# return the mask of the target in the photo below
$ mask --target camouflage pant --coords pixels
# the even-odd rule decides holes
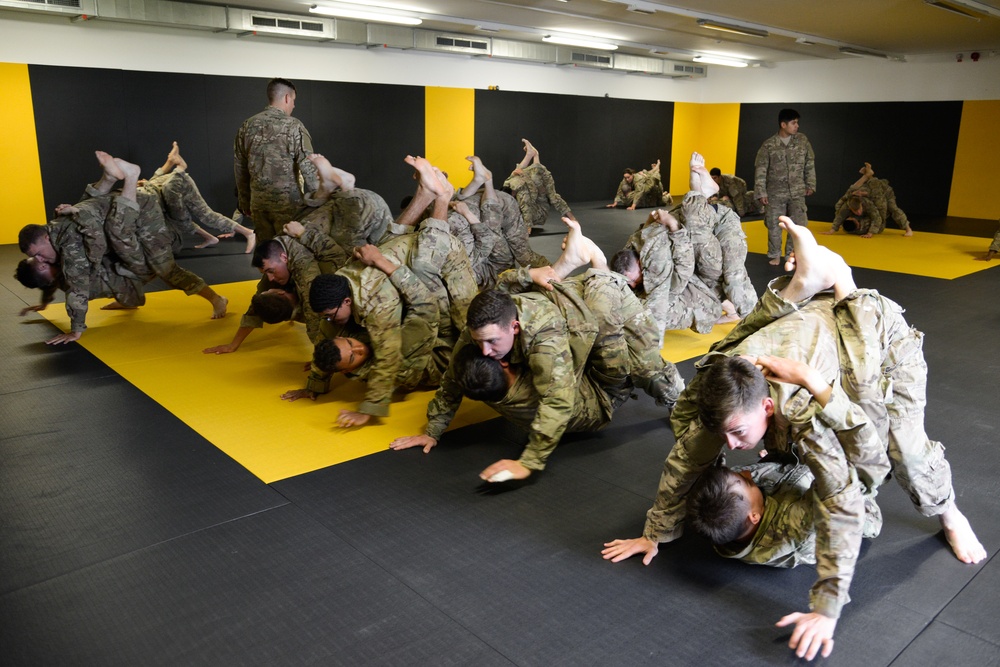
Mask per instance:
[[[1000,227],[995,234],[988,251],[995,253],[1000,253]]]
[[[105,227],[109,243],[124,267],[147,282],[157,276],[171,287],[182,290],[189,295],[200,293],[207,285],[201,278],[177,265],[173,253],[173,238],[166,227],[158,197],[139,191],[137,198],[139,203],[114,196]]]
[[[746,269],[745,263],[748,250],[745,233],[739,218],[733,210],[724,206],[719,208],[714,233],[719,242],[722,255],[723,274],[722,279],[722,288],[724,296],[732,302],[739,316],[745,316],[753,307],[757,299],[757,295]]]
[[[721,246],[714,233],[714,227],[718,214],[707,202],[704,196],[691,190],[682,200],[681,211],[684,226],[689,230],[695,261],[694,275],[698,277],[711,289],[721,296],[721,283],[723,272],[723,259]]]
[[[808,222],[807,215],[807,207],[804,198],[793,198],[769,196],[765,212],[765,223],[768,233],[768,244],[767,255],[769,259],[777,259],[782,257],[782,230],[778,220],[779,216],[786,216],[792,219],[798,225],[807,226]],[[786,242],[784,255],[786,256],[794,250],[793,240],[789,237]]]
[[[671,295],[671,298],[662,298],[646,299],[645,304],[656,322],[660,332],[690,328],[699,333],[709,333],[723,313],[722,305],[712,289],[708,288],[699,278],[694,275],[679,293]],[[662,343],[662,333],[659,341]]]
[[[149,179],[144,189],[151,193],[159,195],[166,223],[179,233],[193,235],[197,233],[197,226],[202,225],[227,233],[233,233],[236,226],[233,220],[211,209],[205,201],[193,179],[185,172],[175,171],[167,174],[158,172],[153,178]]]
[[[334,192],[327,202],[316,208],[311,209],[307,208],[302,210],[300,221],[306,226],[316,227],[332,238],[349,253],[352,248],[366,244],[378,245],[386,240],[388,228],[393,221],[391,211],[382,197],[371,191],[359,189]]]
[[[254,222],[254,231],[257,237],[258,243],[271,239],[283,232],[283,226],[289,221],[298,219],[302,214],[304,208],[302,201],[290,201],[285,197],[276,197],[272,195],[252,193],[251,216]]]

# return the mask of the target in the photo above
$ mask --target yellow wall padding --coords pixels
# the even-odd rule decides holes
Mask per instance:
[[[425,157],[433,164],[449,174],[449,181],[457,188],[467,185],[472,176],[468,173],[469,164],[464,158],[474,154],[475,89],[427,87],[425,91]]]
[[[1000,100],[964,101],[954,166],[948,212],[949,216],[995,219],[1000,218],[1000,201],[991,191],[1000,173]]]
[[[0,244],[16,243],[18,230],[25,224],[46,224],[45,210],[33,112],[32,99],[27,65],[22,64],[0,63],[0,89],[7,91],[7,102],[0,106],[0,126],[4,131],[4,144],[0,154],[0,211]]]
[[[739,103],[721,104],[698,104],[677,102],[674,106],[670,183],[670,191],[678,201],[689,189],[689,166],[691,154],[696,151],[705,156],[706,168],[719,167],[723,173],[735,173],[740,107]]]

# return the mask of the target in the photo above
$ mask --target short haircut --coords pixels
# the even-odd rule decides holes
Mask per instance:
[[[852,233],[858,230],[859,227],[855,220],[849,218],[844,220],[842,226],[845,232]]]
[[[704,427],[715,433],[721,433],[725,428],[727,422],[735,415],[745,413],[755,407],[769,395],[769,386],[762,372],[746,359],[738,356],[718,358],[704,370],[700,381],[698,398],[699,416]]]
[[[492,324],[500,326],[507,326],[517,318],[517,311],[515,303],[509,294],[495,289],[480,292],[470,303],[467,314],[467,327],[471,330],[477,330]]]
[[[723,466],[711,466],[693,484],[686,498],[686,524],[695,532],[707,538],[715,545],[723,545],[737,540],[746,529],[747,516],[751,508],[749,499],[733,490],[735,484],[740,483],[738,474]]]
[[[262,269],[264,260],[276,260],[285,250],[284,246],[275,239],[269,239],[258,244],[254,250],[251,265],[255,268]]]
[[[318,313],[331,309],[339,308],[343,303],[345,299],[352,297],[350,284],[346,277],[336,274],[322,274],[314,279],[310,287],[309,298],[311,308]]]
[[[28,261],[28,259],[22,259],[17,265],[14,276],[24,287],[32,289],[36,288],[43,289],[53,284],[43,279],[36,269],[36,265]]]
[[[293,83],[283,78],[275,77],[268,82],[267,89],[268,103],[273,103],[290,92],[295,93],[296,89]]]
[[[632,168],[625,168],[623,173],[626,174],[633,174],[633,176],[636,172],[636,170]]]
[[[47,230],[45,226],[36,224],[28,224],[21,229],[18,235],[18,242],[19,248],[22,253],[27,253],[30,246],[40,241],[43,236],[47,235]]]
[[[722,174],[721,170],[720,169],[716,167],[717,168],[712,168],[709,173],[710,173],[710,176],[721,176]]]
[[[340,351],[333,339],[323,339],[314,346],[313,363],[322,373],[335,373],[342,359]]]
[[[639,262],[639,257],[635,250],[629,247],[616,252],[613,256],[609,265],[611,271],[624,275],[628,271],[634,268],[638,268]]]
[[[502,367],[499,361],[489,357],[484,356],[476,345],[468,344],[456,353],[450,362],[456,381],[465,395],[474,400],[493,402],[498,402],[506,396],[508,390],[507,381]]]
[[[286,298],[280,295],[271,293],[257,293],[251,299],[251,306],[255,315],[259,316],[266,324],[276,324],[285,321],[291,320],[293,313],[293,307],[290,301]]]
[[[857,210],[862,206],[862,200],[860,196],[856,195],[850,195],[847,200],[847,205],[852,213]]]
[[[790,108],[784,108],[779,111],[778,120],[779,124],[792,121],[800,118],[800,114],[794,109]]]

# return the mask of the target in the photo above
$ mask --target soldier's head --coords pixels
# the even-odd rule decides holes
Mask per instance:
[[[296,90],[294,84],[284,78],[276,77],[269,81],[267,88],[268,104],[281,110],[287,115],[291,115],[295,106]]]
[[[740,357],[720,357],[703,371],[698,398],[699,416],[703,427],[725,438],[729,449],[754,449],[763,438],[775,410],[774,401],[770,395],[769,385],[762,372],[750,360]]]
[[[847,201],[847,205],[850,211],[855,215],[859,216],[863,214],[863,203],[861,197],[856,195],[851,195]]]
[[[716,167],[711,169],[709,173],[713,181],[717,184],[721,186],[722,184],[722,174],[720,169]]]
[[[686,525],[715,544],[722,545],[751,537],[756,530],[763,515],[765,505],[762,492],[752,480],[749,471],[737,473],[724,466],[712,466],[706,470],[692,486],[686,500]]]
[[[20,251],[29,257],[50,264],[55,264],[58,258],[55,250],[51,243],[46,227],[38,224],[30,224],[24,226],[20,231],[18,237],[18,243]]]
[[[778,119],[779,125],[779,134],[782,136],[788,136],[798,134],[800,114],[794,109],[790,108],[784,108],[779,113]]]
[[[272,282],[281,285],[287,285],[290,278],[290,273],[288,267],[288,257],[284,246],[275,239],[270,239],[257,245],[254,252],[251,264]]]
[[[626,168],[623,174],[623,178],[626,182],[631,184],[634,179],[635,170],[631,168]]]
[[[323,315],[325,319],[338,325],[344,325],[351,319],[353,298],[349,281],[343,276],[335,274],[322,274],[314,279],[310,287],[309,295],[310,305],[314,311]]]
[[[473,299],[469,306],[467,314],[467,327],[473,341],[480,349],[483,355],[499,360],[503,359],[510,353],[517,335],[520,331],[517,308],[512,298],[506,293],[495,289],[482,292]]]
[[[466,345],[454,355],[450,363],[453,369],[456,381],[465,395],[474,400],[494,402],[498,402],[503,399],[507,392],[513,378],[504,367],[502,362],[484,355],[476,345]]]
[[[369,346],[354,338],[339,337],[331,339],[324,339],[317,343],[314,349],[313,363],[321,371],[325,373],[342,373],[353,372],[362,366],[369,358],[372,351]]]
[[[624,248],[613,255],[610,264],[610,269],[624,276],[630,288],[636,289],[642,285],[642,278],[641,267],[638,254],[631,248]]]
[[[251,299],[251,304],[254,314],[258,316],[267,324],[275,324],[285,321],[291,320],[298,301],[297,296],[293,293],[283,289],[270,289],[254,295]]]
[[[33,257],[29,257],[20,261],[17,266],[15,272],[15,278],[24,286],[31,289],[37,288],[42,289],[49,287],[54,283],[58,275],[58,269],[56,266],[40,261]]]

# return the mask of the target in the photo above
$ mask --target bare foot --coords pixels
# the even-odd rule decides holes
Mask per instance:
[[[201,249],[213,246],[219,243],[219,239],[213,235],[211,238],[207,238],[201,243],[194,246],[195,249]]]
[[[826,261],[828,257],[820,251],[820,247],[809,230],[796,224],[787,216],[779,216],[779,225],[786,230],[794,243],[795,251],[790,253],[785,269],[794,272],[792,279],[782,292],[782,296],[794,303],[811,297],[818,292],[833,286],[836,279],[835,269]]]
[[[450,202],[449,207],[464,217],[471,224],[479,224],[481,221],[463,200],[458,200]]]
[[[967,519],[958,509],[956,505],[951,505],[939,518],[947,540],[957,558],[962,562],[971,564],[981,562],[987,554],[985,549],[976,536]]]
[[[469,169],[474,172],[476,179],[484,183],[488,181],[492,180],[492,174],[483,164],[478,156],[468,156],[466,159],[471,163]]]
[[[246,246],[244,254],[249,254],[253,252],[255,248],[257,239],[255,232],[250,232],[246,237]]]
[[[328,192],[333,192],[343,187],[342,179],[330,162],[322,154],[312,153],[307,156],[308,160],[315,166],[322,181],[321,187]]]
[[[438,181],[441,192],[438,196],[439,199],[443,199],[450,202],[454,195],[455,189],[448,179],[447,175],[443,171],[436,167],[433,167],[433,171]]]
[[[912,237],[913,235],[913,231],[911,227],[907,226],[904,232],[903,236],[906,237]]]
[[[780,258],[775,258],[771,259],[768,263],[773,266],[777,266],[782,263],[781,262],[781,258],[779,257]]]
[[[179,148],[178,143],[174,140],[172,148],[167,157],[167,163],[172,166],[178,171],[186,171],[188,165],[179,152]]]
[[[424,157],[407,155],[404,161],[415,169],[418,180],[419,186],[429,192],[435,198],[439,197],[445,192],[441,181],[435,173],[434,167]]]
[[[521,138],[524,145],[524,149],[528,160],[533,160],[538,159],[539,153],[536,148],[532,145],[530,141],[525,138]]]
[[[110,303],[105,305],[101,307],[101,310],[132,310],[138,308],[135,306],[126,306],[115,300]]]
[[[103,169],[105,174],[117,181],[125,178],[125,174],[117,163],[115,158],[103,151],[95,151],[96,156]]]
[[[228,299],[217,294],[211,300],[213,308],[213,313],[210,319],[220,319],[225,317],[228,303]]]
[[[589,264],[596,269],[607,270],[607,261],[605,255],[592,240],[583,235],[579,222],[563,216],[562,221],[568,226],[568,233],[563,242],[563,252],[553,266],[554,271],[560,280],[566,278],[575,269]]]
[[[113,158],[114,163],[122,175],[120,178],[128,182],[137,182],[142,169],[137,165],[126,161],[120,158]]]
[[[72,205],[66,204],[60,204],[55,207],[55,211],[56,215],[71,215],[79,213],[79,208]]]
[[[691,190],[699,192],[707,198],[715,195],[719,192],[719,187],[705,167],[704,157],[695,151],[691,157],[690,165],[691,173],[690,182]]]

